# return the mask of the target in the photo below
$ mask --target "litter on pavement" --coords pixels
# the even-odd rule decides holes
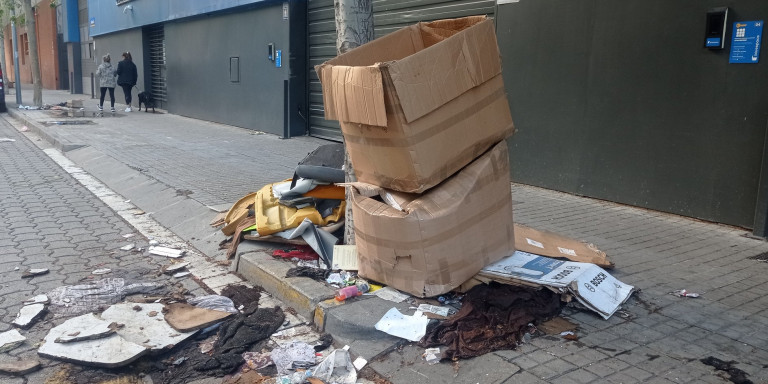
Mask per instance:
[[[127,295],[143,293],[145,294],[160,293],[168,289],[157,283],[148,283],[142,282],[128,283],[122,278],[107,278],[94,281],[87,284],[57,287],[47,294],[50,299],[50,310],[58,316],[69,315],[77,315],[95,311],[102,307],[122,302]]]
[[[296,245],[286,249],[278,249],[272,252],[272,256],[281,258],[286,259],[295,259],[307,261],[314,261],[319,259],[319,255],[312,249],[307,245]]]
[[[24,336],[19,333],[17,329],[13,329],[8,331],[0,333],[0,353],[4,353],[16,348],[22,344],[26,339]]]
[[[341,349],[337,349],[332,352],[319,364],[312,371],[312,376],[320,379],[327,383],[350,384],[355,384],[357,380],[357,373],[355,367],[352,362],[347,347]]]
[[[282,325],[286,316],[280,308],[257,308],[252,304],[226,322],[218,330],[219,336],[208,355],[203,356],[193,362],[196,371],[213,373],[219,375],[229,374],[239,367],[245,362],[242,355],[253,344],[266,339]]]
[[[327,269],[321,269],[316,266],[312,267],[308,266],[299,266],[289,269],[286,273],[286,277],[307,277],[317,281],[325,281],[331,273],[331,270]]]
[[[176,330],[182,332],[189,332],[204,328],[219,322],[233,315],[233,313],[197,307],[193,305],[182,303],[173,303],[165,306],[164,310],[165,314],[165,320]]]
[[[234,301],[228,297],[219,295],[208,295],[204,296],[199,296],[187,300],[187,303],[197,307],[205,309],[225,312],[235,314],[239,313],[239,311],[235,306]]]
[[[579,326],[561,317],[556,317],[549,320],[543,322],[537,326],[538,330],[550,335],[559,335],[563,336],[563,332],[570,332],[575,331]]]
[[[607,319],[627,300],[635,288],[616,279],[603,269],[593,264],[564,261],[519,251],[516,251],[513,255],[500,261],[483,268],[479,275],[504,283],[512,283],[521,282],[531,285],[552,288],[558,292],[572,294],[579,302]]]
[[[305,218],[298,227],[273,234],[277,236],[288,239],[294,239],[300,237],[318,254],[320,258],[325,263],[326,269],[331,267],[330,261],[334,259],[334,245],[340,240],[328,232],[318,229],[311,220]]]
[[[371,293],[374,295],[382,299],[398,303],[402,302],[409,298],[410,296],[406,294],[402,293],[395,289],[389,286],[388,286]]]
[[[298,365],[304,368],[308,368],[317,364],[314,348],[305,342],[297,341],[289,344],[283,347],[278,347],[272,350],[271,354],[271,358],[277,368],[278,375],[286,375],[292,373]]]
[[[558,314],[563,302],[574,299],[607,320],[633,293],[634,287],[620,282],[604,270],[615,266],[596,245],[513,222],[508,147],[505,141],[515,130],[505,93],[493,24],[487,17],[471,17],[417,24],[369,43],[385,51],[416,40],[421,48],[402,53],[414,60],[393,60],[371,70],[368,50],[353,50],[316,67],[326,101],[325,118],[339,121],[346,143],[321,146],[298,164],[292,175],[258,186],[210,222],[229,238],[218,244],[234,259],[240,241],[267,241],[287,244],[271,254],[291,264],[285,278],[312,278],[334,288],[339,306],[362,293],[400,304],[407,300],[412,316],[393,307],[376,324],[376,329],[427,346],[423,358],[432,365],[444,358],[468,358],[499,349],[516,347],[538,333],[536,326]],[[346,351],[311,370],[320,380],[343,382],[364,365],[361,359],[356,367]],[[280,383],[302,383],[310,377],[305,369],[316,362],[286,357],[282,348],[272,354],[281,376],[275,379]],[[413,65],[455,56],[459,45],[474,52],[459,71],[426,71]],[[436,95],[425,87],[400,87],[379,81],[385,67],[396,67],[398,73],[416,83],[442,85],[452,93]],[[312,342],[310,334],[297,327],[272,335],[271,341],[285,349],[289,342]],[[212,353],[222,354],[202,365],[225,371],[244,358],[221,352],[221,339]],[[355,244],[339,244],[347,202],[353,212]],[[556,319],[542,325],[543,332],[556,335],[577,330],[571,322]],[[343,160],[345,148],[359,181],[344,182]],[[336,86],[352,72],[374,86]],[[337,378],[321,377],[316,374],[329,366],[343,369]],[[438,129],[435,125],[459,113],[470,117]],[[471,73],[471,83],[454,73]],[[235,327],[236,320],[228,320],[222,327]],[[261,356],[248,355],[261,367]],[[352,299],[363,307],[365,300]],[[446,40],[455,44],[434,44]],[[561,337],[579,338],[573,333]],[[472,129],[471,138],[463,134]],[[220,335],[233,333],[222,329]]]
[[[441,352],[439,347],[437,348],[426,348],[422,356],[429,365],[433,365],[439,363],[441,359]]]
[[[283,329],[270,336],[271,340],[280,346],[286,346],[293,342],[300,341],[311,345],[316,349],[320,336],[308,325],[299,325],[292,327]]]
[[[184,256],[186,252],[182,250],[171,248],[159,246],[149,246],[148,252],[151,254],[173,258],[178,258]]]
[[[356,370],[357,368],[358,372],[359,370],[363,369],[368,362],[367,360],[361,357],[357,357],[352,363]]]
[[[35,304],[22,306],[22,307],[16,317],[11,324],[22,329],[26,329],[32,326],[34,322],[44,315],[46,311],[45,305],[40,303]]]
[[[29,359],[23,359],[18,361],[0,362],[0,372],[7,373],[13,375],[25,375],[40,369],[41,365],[40,361]]]
[[[244,352],[242,356],[246,364],[250,369],[255,370],[259,370],[266,367],[274,364],[271,358],[271,353],[249,352]]]
[[[39,304],[48,304],[50,300],[49,299],[47,295],[41,294],[42,295],[37,295],[31,298],[24,301],[23,303],[24,305]]]
[[[424,337],[429,319],[418,311],[413,316],[404,315],[396,308],[391,308],[375,325],[376,329],[394,336],[400,337],[412,341],[417,342]]]
[[[444,317],[446,317],[453,312],[456,312],[452,308],[432,305],[428,304],[420,304],[416,309],[419,311],[427,313],[432,313]]]
[[[493,283],[489,285],[478,285],[469,290],[464,297],[463,305],[457,314],[429,329],[425,337],[419,344],[424,347],[445,347],[445,357],[453,359],[474,357],[497,350],[506,349],[515,349],[522,341],[521,337],[529,324],[553,317],[560,312],[560,300],[559,295],[549,290],[543,289],[536,290],[529,288]]]
[[[43,275],[49,273],[49,269],[45,268],[39,268],[35,269],[29,269],[24,272],[23,271],[22,278],[30,278],[36,276]]]
[[[333,262],[332,269],[336,270],[341,269],[347,271],[356,271],[359,269],[358,264],[358,260],[357,247],[354,245],[335,245],[333,253]]]
[[[119,326],[117,323],[111,323],[100,318],[93,314],[87,314],[77,317],[78,322],[73,324],[66,332],[54,339],[54,343],[67,343],[98,339],[106,337],[114,333]]]
[[[514,227],[515,239],[515,248],[520,251],[538,255],[556,258],[564,258],[574,262],[591,263],[604,268],[614,268],[614,263],[610,261],[605,253],[592,244],[585,243],[570,239],[555,233],[538,230],[525,226],[516,223]]]
[[[131,303],[114,304],[100,314],[101,318],[108,322],[126,323],[125,327],[119,328],[116,332],[120,337],[153,351],[159,351],[171,348],[192,336],[195,332],[184,332],[176,330],[165,321],[163,311],[164,305],[160,303],[151,303],[143,304],[141,310],[135,311]]]
[[[214,226],[224,225],[221,229],[224,234],[233,237],[226,241],[228,249],[228,257],[233,257],[241,239],[283,242],[296,245],[308,244],[319,257],[326,268],[330,268],[333,257],[333,247],[338,241],[338,237],[332,234],[342,229],[345,204],[345,189],[332,184],[343,180],[344,173],[341,169],[343,164],[344,150],[342,144],[329,144],[318,148],[301,161],[295,170],[292,178],[266,185],[256,192],[250,193],[238,200],[229,210],[223,219],[216,219],[210,224]]]
[[[177,272],[185,268],[191,264],[188,262],[181,262],[179,263],[175,263],[167,265],[162,267],[161,271],[164,273],[168,274],[172,274]]]
[[[683,297],[696,298],[700,297],[700,293],[696,293],[690,292],[684,289],[680,290],[676,291],[670,292],[670,294],[679,297]]]
[[[104,338],[68,343],[58,343],[54,340],[82,330],[81,324],[83,319],[94,317],[90,313],[79,317],[70,318],[60,325],[55,327],[49,331],[38,351],[39,355],[48,358],[86,365],[109,368],[119,367],[129,364],[148,352],[149,349],[139,343],[127,340],[115,332]],[[108,325],[108,321],[100,320]]]

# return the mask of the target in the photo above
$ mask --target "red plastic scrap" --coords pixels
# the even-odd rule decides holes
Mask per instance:
[[[319,256],[310,246],[298,245],[293,248],[295,249],[285,250],[276,250],[272,253],[274,257],[278,257],[290,259],[295,258],[302,260],[306,260],[310,261],[319,259]]]

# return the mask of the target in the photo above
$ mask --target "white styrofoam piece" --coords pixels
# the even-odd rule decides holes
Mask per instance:
[[[17,347],[23,343],[27,339],[16,330],[17,329],[13,329],[8,331],[0,333],[0,353],[7,352]]]
[[[106,337],[115,332],[110,326],[110,322],[100,319],[92,314],[85,314],[76,318],[80,320],[76,323],[71,325],[70,332],[63,334],[55,339],[54,342],[62,343],[77,342],[96,339]]]
[[[37,295],[31,298],[24,301],[23,303],[24,305],[41,304],[45,304],[49,303],[49,299],[47,295],[43,294],[39,295]]]
[[[156,246],[149,246],[149,253],[156,255],[169,257],[176,258],[180,257],[184,255],[184,251],[176,249],[166,247]]]
[[[78,331],[83,317],[89,316],[93,317],[92,313],[69,319],[60,325],[51,329],[38,350],[38,354],[45,357],[86,365],[111,368],[123,366],[129,364],[148,352],[147,348],[127,340],[115,333],[105,338],[68,343],[55,343],[56,339]]]
[[[45,305],[40,303],[34,304],[22,306],[16,318],[12,324],[21,328],[27,328],[45,309]]]
[[[100,315],[106,322],[119,322],[127,325],[117,330],[117,334],[129,341],[146,347],[154,351],[159,351],[170,348],[192,336],[196,332],[179,332],[172,328],[165,320],[162,312],[164,304],[158,303],[141,304],[141,310],[137,311],[132,308],[136,305],[132,303],[125,303],[112,305]],[[149,312],[156,312],[155,316],[149,316]]]

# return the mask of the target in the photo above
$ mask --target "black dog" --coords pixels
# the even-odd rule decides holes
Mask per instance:
[[[145,91],[141,91],[143,92],[138,93],[139,107],[139,111],[141,111],[141,107],[143,103],[145,111],[146,112],[148,112],[148,108],[153,108],[153,113],[155,113],[155,107],[154,100],[150,92]]]

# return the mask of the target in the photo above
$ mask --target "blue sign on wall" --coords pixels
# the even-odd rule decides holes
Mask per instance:
[[[278,69],[279,68],[282,66],[281,63],[281,58],[282,54],[281,50],[276,50],[275,65]]]
[[[735,22],[733,27],[731,48],[730,53],[729,63],[758,63],[762,37],[763,21],[745,21],[743,22]]]

